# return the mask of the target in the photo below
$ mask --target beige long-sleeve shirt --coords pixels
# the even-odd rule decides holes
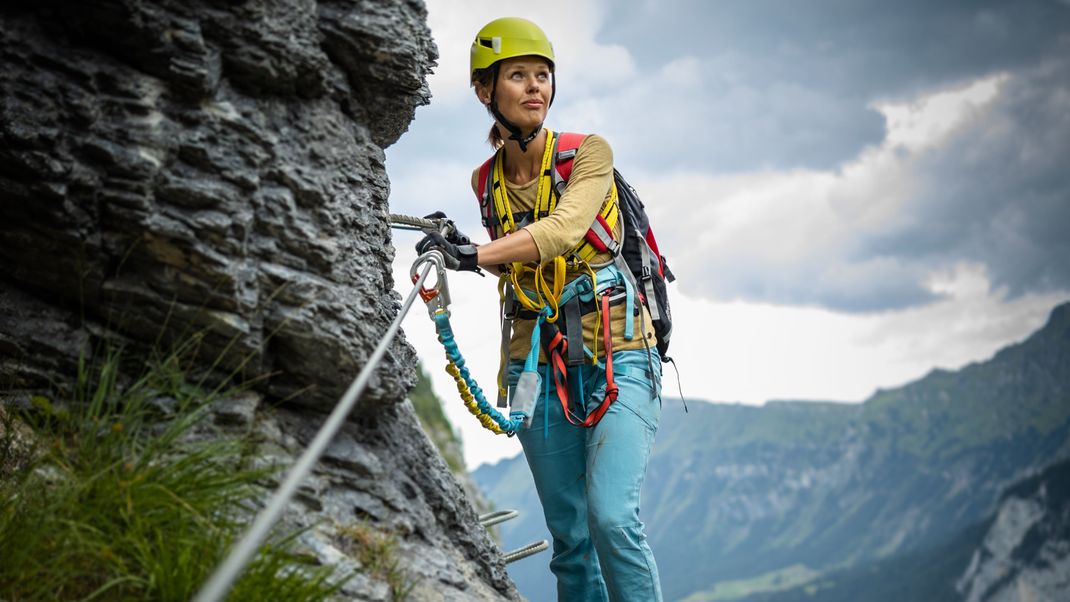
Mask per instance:
[[[541,262],[545,264],[558,255],[565,255],[582,239],[604,203],[610,197],[613,180],[613,155],[609,145],[602,137],[593,134],[586,137],[578,149],[566,188],[553,212],[548,216],[525,227],[539,251]],[[614,351],[655,347],[655,338],[649,314],[644,306],[639,316],[634,315],[634,311],[621,304],[611,308],[611,331]],[[531,211],[535,207],[538,188],[538,178],[520,185],[506,181],[506,190],[512,212]],[[514,322],[510,348],[510,359],[524,359],[530,351],[530,339],[535,320],[518,320]],[[600,356],[604,355],[604,345],[596,314],[592,312],[583,317],[584,341],[588,348],[595,349],[594,337],[598,337],[597,348]],[[528,290],[535,290],[534,276],[529,272],[521,282],[522,287]],[[633,340],[624,339],[626,319],[633,319]],[[591,261],[592,266],[612,260],[610,254],[600,254]],[[478,191],[479,168],[472,175],[473,190]],[[618,219],[614,234],[617,239],[621,238],[622,224]],[[569,282],[582,274],[570,271],[566,277]],[[548,266],[544,274],[552,283],[552,269]],[[499,228],[496,235],[503,235]]]

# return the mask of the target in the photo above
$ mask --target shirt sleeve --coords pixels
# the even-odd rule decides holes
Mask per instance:
[[[525,227],[533,239],[538,249],[541,261],[546,261],[556,256],[565,254],[580,242],[596,217],[608,195],[613,181],[613,154],[608,142],[600,136],[592,134],[586,137],[577,150],[568,184],[555,209],[550,215]]]

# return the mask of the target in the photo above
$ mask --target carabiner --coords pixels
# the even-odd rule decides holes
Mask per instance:
[[[436,268],[436,284],[434,288],[421,287],[419,294],[427,305],[429,314],[432,319],[438,314],[444,312],[448,317],[449,313],[448,307],[451,301],[446,276],[446,270],[442,253],[436,249],[427,252],[419,256],[412,265],[410,272],[410,276],[414,285],[419,279],[419,268],[425,263],[430,263]]]

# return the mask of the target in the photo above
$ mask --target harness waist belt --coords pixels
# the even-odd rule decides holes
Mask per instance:
[[[533,311],[520,307],[519,304],[513,304],[513,308],[518,308],[510,315],[505,316],[515,320],[534,320],[538,318],[539,312]],[[578,305],[581,316],[586,315],[595,311],[598,305],[593,298],[587,301],[579,300]],[[616,306],[626,302],[626,297],[622,292],[610,297],[610,306]],[[638,308],[633,308],[633,315],[638,315]]]

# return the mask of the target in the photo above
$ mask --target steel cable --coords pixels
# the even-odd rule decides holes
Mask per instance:
[[[292,498],[300,484],[320,458],[355,405],[400,327],[401,322],[407,314],[434,264],[428,262],[415,282],[397,317],[390,326],[369,358],[363,369],[353,381],[312,442],[290,471],[286,478],[240,540],[194,598],[193,602],[216,602],[222,599],[269,534],[270,530]],[[404,225],[438,227],[437,223],[430,220],[391,215],[391,221],[405,217]]]

